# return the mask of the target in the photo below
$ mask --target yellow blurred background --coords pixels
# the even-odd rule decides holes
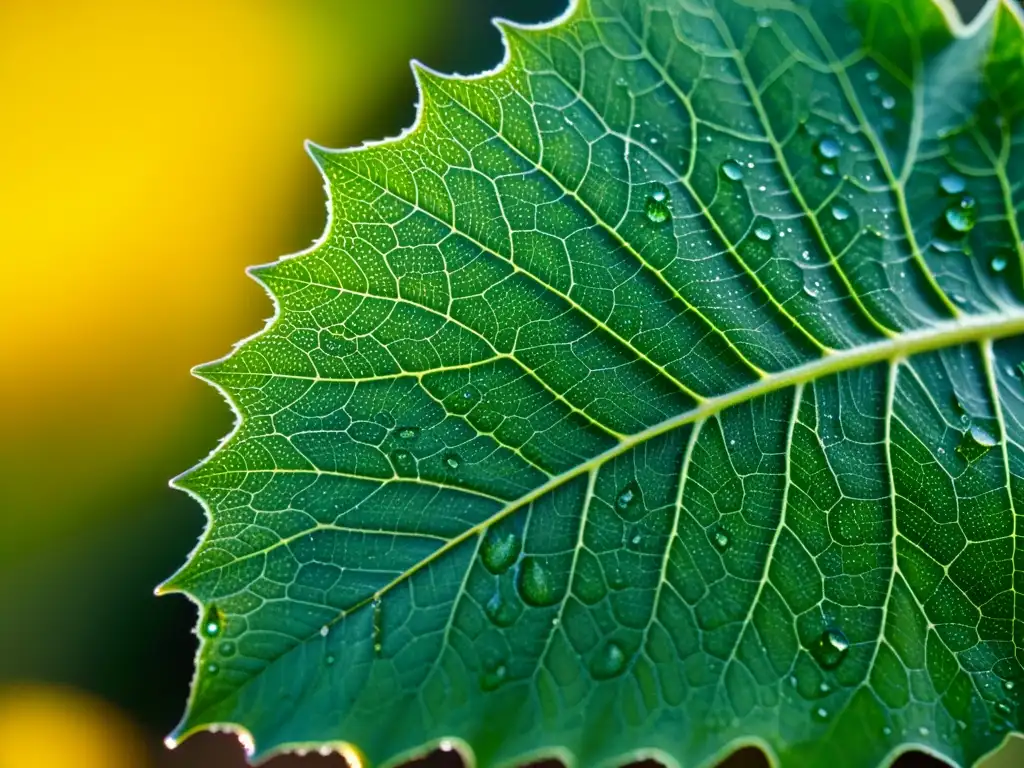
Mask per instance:
[[[188,376],[190,366],[224,355],[232,343],[260,328],[271,304],[242,269],[301,249],[321,233],[325,215],[320,176],[301,148],[304,139],[341,147],[396,133],[412,121],[415,94],[407,60],[416,56],[439,70],[471,72],[495,65],[501,55],[499,36],[487,22],[496,13],[525,22],[551,18],[568,0],[184,0],[171,4],[108,0],[0,0],[0,478],[0,768],[127,768],[242,765],[241,749],[227,737],[201,737],[170,754],[159,746],[183,706],[191,671],[193,609],[181,598],[156,601],[151,589],[182,562],[202,529],[202,514],[192,501],[167,489],[167,480],[206,454],[230,427],[230,412],[213,390]],[[313,757],[293,764],[341,764]]]

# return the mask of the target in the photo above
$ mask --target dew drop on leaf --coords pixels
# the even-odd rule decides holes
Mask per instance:
[[[616,500],[616,507],[621,513],[626,511],[635,503],[638,493],[636,482],[630,482],[619,494]]]
[[[233,656],[236,652],[236,647],[234,642],[230,641],[226,641],[221,643],[218,649],[220,654],[225,657]]]
[[[955,173],[946,173],[941,176],[939,180],[939,185],[942,192],[948,195],[953,195],[962,193],[966,186],[966,182],[964,178]]]
[[[622,673],[626,665],[626,655],[620,645],[613,641],[609,641],[595,653],[590,666],[591,673],[595,679],[610,679]]]
[[[814,719],[820,722],[828,721],[829,716],[829,712],[826,708],[822,707],[818,707],[813,713]]]
[[[843,203],[836,203],[831,206],[831,213],[833,218],[838,221],[842,221],[848,219],[850,215],[850,210]]]
[[[219,673],[220,669],[219,665],[215,662],[211,662],[206,665],[206,670],[209,675],[215,675]]]
[[[958,233],[964,234],[970,232],[975,225],[977,216],[977,207],[975,199],[969,195],[963,195],[958,201],[950,205],[944,213],[944,219],[949,228]]]
[[[211,605],[206,612],[202,624],[202,634],[209,638],[217,637],[222,631],[224,621],[223,616],[219,609],[215,606]]]
[[[879,78],[879,73],[877,69],[872,68],[866,72],[865,77],[868,82],[876,82]]]
[[[744,176],[744,172],[741,165],[737,162],[733,160],[726,160],[721,166],[721,173],[727,178],[733,181],[737,181],[742,180]]]
[[[995,273],[1001,273],[1006,269],[1008,262],[1004,256],[996,256],[991,259],[990,266],[991,270]]]
[[[716,549],[722,552],[728,549],[731,543],[730,537],[727,531],[720,526],[715,528],[712,534],[712,540]]]
[[[519,537],[516,533],[509,531],[502,532],[496,528],[489,528],[481,545],[481,559],[486,569],[492,573],[499,574],[508,570],[518,558],[521,548],[521,542]]]
[[[334,655],[328,654],[325,658],[325,664],[328,666],[332,666],[336,660]]]
[[[978,460],[997,444],[996,438],[982,426],[975,424],[963,433],[956,451],[969,463],[973,463]]]
[[[668,205],[669,196],[667,188],[659,184],[653,190],[648,196],[645,202],[645,213],[647,218],[653,223],[660,224],[668,221],[671,215]]]
[[[383,637],[383,607],[381,597],[375,596],[372,602],[372,636],[374,652],[379,655],[382,651]]]
[[[403,440],[415,440],[419,435],[421,430],[417,427],[403,427],[398,430],[398,437]]]
[[[833,669],[839,666],[845,658],[848,652],[850,644],[844,633],[836,628],[827,628],[815,643],[812,649],[812,654],[820,666],[826,669]]]
[[[996,707],[997,711],[1004,716],[1009,716],[1012,712],[1012,708],[1008,703],[1004,702],[997,702]]]
[[[896,99],[892,95],[888,94],[884,94],[881,99],[881,105],[884,110],[889,110],[893,109],[896,103]]]
[[[1011,680],[1006,680],[1003,684],[1006,691],[1012,691],[1015,687],[1015,682]]]
[[[841,146],[837,140],[829,136],[823,136],[816,145],[815,151],[820,158],[824,160],[833,160],[839,157],[842,151]]]
[[[505,680],[507,676],[507,667],[503,664],[498,664],[492,668],[485,670],[481,676],[480,681],[481,688],[486,691],[492,691],[498,688]]]
[[[754,230],[755,236],[759,239],[766,242],[772,239],[774,233],[772,228],[769,224],[761,223],[756,226]]]
[[[460,465],[461,459],[457,453],[449,452],[444,455],[444,465],[451,470],[457,470]]]
[[[489,600],[485,606],[485,611],[489,619],[498,627],[509,627],[514,623],[518,615],[516,608],[512,603],[504,598],[499,590]]]
[[[558,601],[553,575],[541,561],[533,557],[526,557],[519,568],[517,583],[519,591],[525,603],[535,607],[542,607],[552,605]]]

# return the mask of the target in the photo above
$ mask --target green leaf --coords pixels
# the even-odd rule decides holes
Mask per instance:
[[[1013,3],[990,2],[970,28],[933,0],[579,0],[564,18],[542,29],[501,24],[509,54],[497,71],[466,80],[417,69],[422,101],[417,125],[399,139],[344,152],[310,148],[327,181],[332,219],[322,241],[306,252],[252,272],[274,296],[279,311],[266,329],[199,374],[222,390],[240,414],[236,430],[205,462],[175,481],[205,504],[211,523],[189,563],[162,588],[187,593],[202,606],[197,678],[177,738],[213,725],[238,729],[258,757],[293,748],[335,748],[386,765],[448,740],[487,767],[550,754],[587,768],[651,754],[671,764],[702,765],[746,742],[761,745],[783,766],[871,766],[912,745],[969,765],[1021,726],[1024,649],[1024,294],[1021,235],[1024,200],[1024,37]]]

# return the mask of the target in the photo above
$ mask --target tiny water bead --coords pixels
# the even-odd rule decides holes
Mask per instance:
[[[891,110],[895,107],[896,99],[892,95],[888,94],[884,94],[881,99],[881,105],[883,109],[887,110]]]
[[[208,638],[213,638],[218,636],[222,632],[224,622],[222,614],[216,606],[211,605],[206,612],[202,624],[202,634]]]
[[[400,427],[397,432],[399,438],[408,441],[416,439],[420,433],[420,429],[417,427]]]
[[[218,648],[220,655],[227,657],[233,656],[236,652],[236,646],[234,642],[230,641],[222,642]]]
[[[836,203],[831,206],[831,214],[834,219],[838,221],[843,221],[849,218],[850,214],[850,209],[841,203]]]
[[[830,715],[829,711],[823,707],[818,707],[813,713],[814,719],[820,722],[824,722],[828,720]]]
[[[444,456],[443,460],[446,467],[451,470],[456,470],[460,467],[461,459],[457,453],[452,452],[447,452]]]
[[[328,666],[333,666],[336,661],[335,655],[331,654],[325,655],[325,664]]]
[[[998,444],[997,439],[982,426],[975,424],[963,433],[957,451],[969,464],[977,461]]]
[[[1001,273],[1006,269],[1008,262],[1004,256],[994,256],[990,262],[990,269],[995,273]]]
[[[220,670],[220,666],[215,662],[211,662],[206,665],[206,670],[209,675],[214,675],[218,674]]]
[[[819,637],[811,649],[812,654],[820,666],[826,669],[833,669],[839,666],[847,656],[850,644],[844,633],[836,628],[828,628]]]
[[[634,521],[643,516],[644,512],[640,490],[636,481],[632,481],[620,490],[615,500],[615,509],[618,514],[627,521]]]
[[[721,552],[723,552],[728,549],[731,543],[730,537],[727,531],[719,525],[712,531],[712,540],[716,549]]]
[[[487,532],[481,546],[481,557],[483,564],[487,570],[496,575],[507,571],[515,562],[519,556],[521,548],[521,541],[518,535],[511,531],[500,531],[495,528],[490,528]]]
[[[733,160],[726,160],[721,166],[721,173],[727,178],[733,181],[739,181],[743,179],[744,173],[742,166],[737,162]]]
[[[380,596],[375,596],[372,601],[372,636],[374,652],[379,655],[382,651],[383,643],[383,605]]]
[[[485,612],[490,620],[497,626],[503,628],[511,626],[519,615],[515,605],[510,601],[505,599],[499,590],[490,599],[485,606]]]
[[[951,172],[942,175],[939,180],[939,186],[942,192],[948,195],[953,195],[962,193],[966,187],[966,181],[962,176]]]
[[[646,216],[652,223],[660,224],[668,221],[671,215],[668,205],[669,195],[667,188],[660,184],[655,186],[646,199],[644,208]]]
[[[772,227],[766,223],[762,223],[755,226],[754,233],[759,240],[767,242],[771,240],[774,233]]]
[[[534,557],[528,557],[523,560],[519,568],[517,583],[518,588],[524,602],[535,607],[543,607],[552,605],[558,601],[558,597],[554,577],[548,568],[538,559]]]
[[[944,214],[944,219],[947,225],[956,233],[965,234],[971,231],[975,225],[977,217],[977,205],[975,199],[969,195],[962,195],[959,200],[948,207]]]
[[[590,665],[590,671],[595,679],[610,679],[622,673],[626,665],[627,657],[621,646],[613,641],[609,641],[595,653]]]

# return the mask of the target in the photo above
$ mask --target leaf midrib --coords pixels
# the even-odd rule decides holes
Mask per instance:
[[[454,548],[511,514],[570,481],[593,470],[649,440],[679,427],[715,416],[725,409],[787,387],[812,383],[826,376],[885,361],[893,362],[919,354],[974,342],[990,342],[1024,333],[1024,311],[1011,311],[998,314],[966,315],[959,320],[934,325],[924,330],[912,331],[853,349],[831,353],[809,363],[767,376],[754,383],[725,394],[709,398],[693,408],[628,437],[618,444],[546,482],[452,539],[370,596],[339,613],[332,625],[381,597],[395,587]]]

